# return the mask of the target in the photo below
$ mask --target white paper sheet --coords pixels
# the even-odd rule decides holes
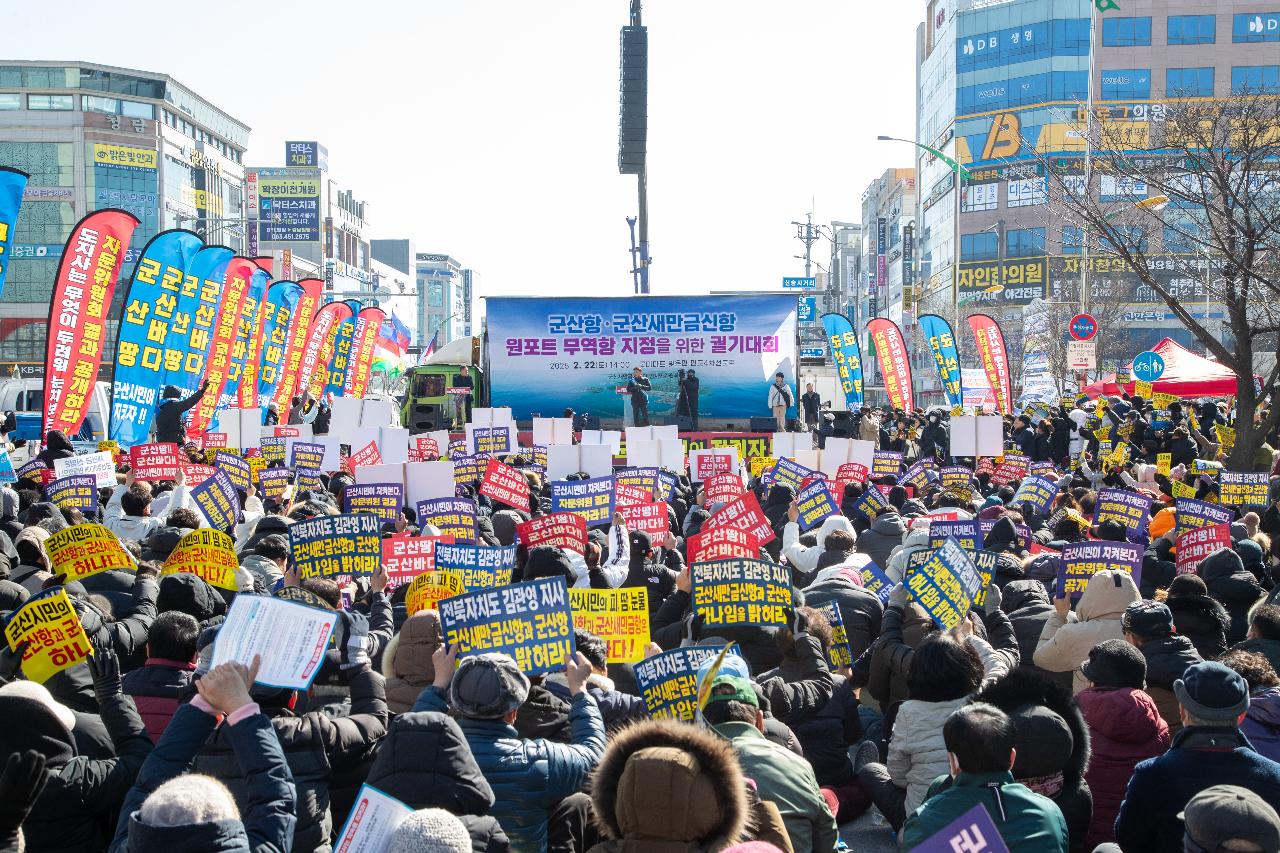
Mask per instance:
[[[233,600],[214,644],[212,665],[233,661],[249,666],[255,655],[261,655],[261,664],[256,683],[286,689],[307,689],[324,663],[326,649],[337,618],[336,613],[266,596],[240,595]]]

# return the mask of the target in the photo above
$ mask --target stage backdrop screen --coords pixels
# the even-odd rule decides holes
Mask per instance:
[[[624,404],[616,389],[626,384],[634,367],[640,366],[652,384],[648,411],[654,419],[676,413],[679,389],[678,370],[693,368],[699,381],[697,410],[700,417],[743,417],[769,414],[767,386],[776,372],[783,372],[795,395],[797,304],[795,294],[759,294],[688,296],[529,298],[502,297],[486,299],[491,405],[511,407],[514,417],[559,416],[567,406],[580,413],[619,418]]]

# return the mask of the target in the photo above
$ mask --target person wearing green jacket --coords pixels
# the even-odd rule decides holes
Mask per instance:
[[[908,817],[903,829],[902,850],[909,851],[926,842],[978,804],[983,804],[1011,853],[1068,853],[1068,832],[1064,817],[1053,801],[1014,781],[1011,771],[1016,755],[1014,725],[1004,712],[989,704],[973,703],[957,709],[944,724],[943,733],[951,768],[951,775],[938,777],[929,788],[924,802]]]
[[[729,741],[737,754],[744,775],[755,783],[760,799],[774,803],[782,817],[794,853],[832,853],[838,841],[838,831],[835,819],[820,791],[812,767],[800,756],[766,738],[764,734],[764,720],[756,693],[750,680],[736,675],[718,675],[712,684],[702,718],[717,734]]]

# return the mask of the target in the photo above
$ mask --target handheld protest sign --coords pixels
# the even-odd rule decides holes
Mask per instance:
[[[535,674],[564,669],[575,650],[572,619],[566,582],[563,577],[540,579],[494,589],[483,589],[439,601],[440,622],[447,643],[458,648],[461,657],[488,652],[502,652],[512,657],[520,670],[526,674]]]
[[[352,471],[359,467],[377,465],[382,464],[382,455],[375,439],[362,447],[353,451],[348,458],[348,467]]]
[[[178,446],[174,443],[153,443],[134,446],[129,449],[129,462],[131,470],[137,480],[171,480],[175,478],[180,460]]]
[[[338,615],[335,611],[320,609],[278,598],[264,596],[238,595],[233,599],[214,643],[212,666],[233,661],[249,666],[256,656],[260,656],[261,663],[255,683],[277,688],[307,690],[320,671]]]
[[[980,851],[984,853],[1010,853],[987,809],[981,802],[911,849],[917,853],[955,853],[959,851]],[[1105,0],[1097,0],[1100,4]]]
[[[1140,582],[1143,547],[1136,544],[1105,541],[1069,542],[1062,547],[1057,583],[1058,593],[1070,595],[1073,601],[1081,596],[1093,575],[1105,570],[1123,571],[1131,575],[1136,586]]]
[[[935,520],[929,524],[929,548],[936,549],[942,546],[948,538],[953,539],[966,551],[975,551],[981,548],[983,540],[981,526],[978,519],[949,521]]]
[[[377,572],[381,559],[381,525],[376,517],[366,514],[321,516],[296,522],[288,528],[293,559],[301,578],[332,577],[339,575],[371,575]]]
[[[818,472],[789,458],[779,458],[772,471],[773,485],[782,485],[787,486],[798,492],[806,479]]]
[[[233,539],[227,534],[217,530],[202,528],[183,535],[174,549],[164,561],[161,575],[167,575],[184,573],[194,575],[214,587],[234,592],[238,590],[236,575],[239,565]]]
[[[214,466],[228,477],[233,486],[247,492],[252,483],[252,469],[248,460],[232,452],[225,450],[219,450],[215,452]]]
[[[290,464],[294,469],[306,468],[320,471],[325,457],[325,446],[320,443],[305,442],[295,441],[292,446]]]
[[[213,475],[197,486],[191,489],[190,495],[193,502],[212,528],[222,530],[231,529],[238,519],[240,508],[239,498],[232,482],[224,470],[218,469]]]
[[[1037,515],[1047,515],[1058,492],[1057,484],[1046,477],[1038,475],[1031,475],[1023,479],[1011,502],[1012,507],[1019,508],[1028,503],[1032,505]]]
[[[116,486],[115,464],[112,452],[102,451],[54,460],[54,478],[59,479],[69,476],[84,474],[93,474],[96,478],[99,488]],[[30,462],[18,472],[19,476],[28,469]]]
[[[739,475],[732,473],[726,472],[716,474],[705,479],[702,484],[704,502],[708,505],[715,503],[727,503],[744,493],[746,489]]]
[[[617,589],[570,589],[569,594],[573,617],[573,628],[588,631],[602,638],[607,644],[608,663],[633,663],[641,661],[650,637],[647,591],[641,587]]]
[[[838,504],[824,480],[817,480],[801,490],[796,498],[799,517],[799,526],[802,531],[807,531],[819,525],[827,519],[840,514]]]
[[[871,472],[871,477],[877,480],[886,476],[897,476],[902,472],[903,452],[880,450],[873,451],[873,462]]]
[[[517,525],[517,532],[521,542],[531,548],[539,546],[548,546],[562,548],[581,554],[585,553],[586,539],[586,525],[581,516],[565,513],[554,513],[550,515],[540,516]]]
[[[840,465],[837,471],[836,481],[859,484],[865,483],[870,473],[870,469],[865,464],[854,462],[848,462]]]
[[[466,590],[461,579],[455,572],[445,571],[428,571],[414,577],[406,591],[405,601],[406,611],[410,615],[426,610],[436,610],[442,600],[464,594]]]
[[[887,606],[889,599],[896,584],[873,562],[868,562],[857,570],[860,576],[863,588],[874,594],[880,599],[882,606]]]
[[[1268,497],[1269,489],[1269,472],[1238,472],[1223,470],[1220,476],[1219,502],[1224,506],[1255,507],[1266,507],[1269,503]]]
[[[493,426],[491,427],[475,427],[471,432],[472,453],[505,454],[511,452],[513,443],[509,426]]]
[[[477,506],[475,500],[453,497],[418,501],[416,508],[416,518],[420,529],[428,524],[438,529],[442,535],[453,537],[454,541],[460,543],[474,543],[477,538]]]
[[[84,475],[75,475],[51,482],[46,488],[46,494],[49,500],[61,509],[75,509],[87,516],[93,515],[98,510],[99,496],[96,476],[86,474]]]
[[[396,830],[402,822],[414,812],[413,808],[366,783],[361,786],[346,823],[337,837],[332,849],[346,853],[369,853],[388,850]]]
[[[43,591],[31,597],[9,616],[4,632],[10,649],[15,652],[22,643],[28,643],[22,658],[22,672],[28,680],[42,684],[54,675],[88,658],[92,653],[92,647],[64,587],[55,587]]]
[[[728,526],[717,527],[708,529],[704,526],[703,531],[690,537],[686,541],[689,563],[713,561],[742,557],[747,558],[757,558],[759,554],[759,540],[753,533]]]
[[[394,523],[400,519],[404,504],[403,484],[399,483],[380,483],[376,484],[354,484],[346,487],[343,498],[344,512],[370,514],[382,522]]]
[[[954,539],[949,539],[933,551],[919,568],[909,574],[905,581],[906,588],[939,627],[946,631],[956,627],[967,615],[981,587],[981,577],[969,556]]]
[[[767,544],[776,538],[772,525],[764,514],[754,492],[748,492],[721,508],[709,517],[703,524],[702,528],[704,532],[723,526],[728,526],[753,534],[759,547]]]
[[[281,467],[263,469],[258,476],[260,489],[264,500],[282,501],[294,475],[290,469]]]
[[[785,566],[757,559],[738,558],[729,560],[692,564],[690,569],[692,609],[695,614],[702,616],[706,628],[735,625],[785,626],[789,624],[792,604],[790,569]]]
[[[1175,502],[1176,530],[1179,535],[1186,531],[1221,524],[1231,525],[1235,517],[1235,512],[1224,506],[1187,498],[1178,498]]]
[[[669,525],[668,508],[667,503],[646,503],[637,505],[623,506],[617,508],[617,513],[623,517],[623,522],[628,530],[639,530],[646,533],[657,542],[664,540],[670,531]]]
[[[451,544],[448,537],[430,537],[403,535],[394,535],[382,539],[382,566],[388,577],[388,589],[393,589],[413,580],[425,572],[431,571],[435,564],[435,549],[439,543]]]
[[[134,570],[135,562],[112,531],[100,524],[79,524],[62,529],[50,535],[44,542],[51,564],[51,571],[56,575],[65,575],[67,582],[78,581],[101,572],[117,569]]]
[[[213,466],[198,463],[184,462],[179,463],[179,468],[182,473],[187,486],[193,488],[205,482],[215,474],[216,470]]]
[[[516,545],[494,547],[475,545],[437,543],[435,550],[435,569],[456,572],[461,578],[466,589],[472,592],[497,588],[509,583],[515,562]]]
[[[1179,533],[1176,539],[1176,571],[1178,575],[1194,573],[1203,559],[1220,550],[1232,548],[1229,524],[1215,524],[1208,526],[1190,529]]]
[[[853,510],[867,519],[872,521],[879,515],[888,511],[891,507],[887,499],[878,489],[869,487],[854,504]]]
[[[852,666],[853,657],[841,611],[834,601],[829,601],[819,605],[814,605],[814,609],[822,613],[827,620],[831,628],[831,638],[829,647],[827,651],[827,662],[829,667],[836,669]]]
[[[1123,525],[1130,536],[1137,536],[1145,533],[1152,501],[1148,496],[1121,489],[1103,489],[1098,492],[1093,522],[1096,525],[1108,521],[1114,521]]]
[[[496,459],[488,459],[480,484],[479,493],[488,497],[495,501],[526,512],[530,502],[530,490],[528,481],[520,470],[504,464]]]
[[[721,650],[708,646],[695,646],[675,649],[648,658],[636,664],[633,669],[641,695],[651,716],[692,722],[697,713],[697,671],[703,664],[716,658]]]
[[[654,489],[645,489],[618,482],[615,476],[614,492],[615,496],[615,509],[626,507],[640,505],[654,502]]]
[[[611,521],[614,511],[614,485],[613,476],[581,480],[557,481],[551,482],[551,512],[556,513],[569,513],[580,516],[587,526],[607,524]]]

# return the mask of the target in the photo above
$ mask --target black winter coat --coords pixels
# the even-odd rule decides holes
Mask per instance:
[[[800,723],[813,717],[828,704],[834,689],[834,681],[820,643],[813,635],[804,634],[795,638],[793,655],[785,656],[777,668],[759,674],[756,679],[769,702],[773,715],[793,729]]]
[[[1001,609],[1008,617],[1018,644],[1020,659],[1020,668],[1033,670],[1043,675],[1058,686],[1070,690],[1072,686],[1072,672],[1048,672],[1034,665],[1033,659],[1045,622],[1056,613],[1046,589],[1039,580],[1016,580],[1008,583],[1003,587]]]
[[[803,589],[806,605],[818,607],[832,602],[838,607],[842,618],[853,658],[857,658],[873,644],[879,635],[884,611],[878,597],[842,575],[836,575]]]
[[[1178,635],[1190,639],[1200,656],[1206,660],[1219,658],[1227,650],[1226,633],[1231,622],[1223,606],[1209,596],[1191,596],[1169,597],[1165,602],[1171,612]]]
[[[823,708],[811,717],[793,726],[793,730],[803,749],[804,757],[811,765],[820,786],[844,787],[853,784],[855,779],[848,749],[862,738],[863,731],[859,714],[859,702],[854,692],[855,681],[834,674],[835,686],[832,696]]]
[[[183,399],[172,398],[160,401],[155,418],[157,443],[176,443],[180,445],[185,443],[185,437],[181,422],[182,415],[199,403],[209,383],[205,382],[195,393]]]
[[[1249,622],[1248,612],[1265,593],[1251,573],[1244,569],[1242,562],[1234,551],[1223,550],[1209,556],[1200,565],[1197,570],[1208,588],[1210,596],[1223,605],[1230,619],[1227,637],[1227,644],[1234,644],[1243,640],[1247,634]]]

